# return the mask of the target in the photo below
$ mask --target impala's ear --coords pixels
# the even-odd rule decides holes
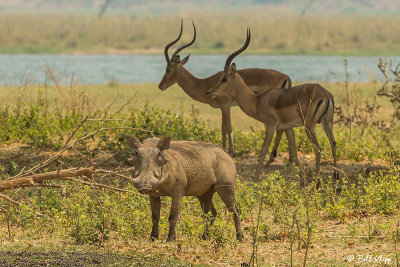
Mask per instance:
[[[181,62],[182,65],[186,64],[190,56],[190,54],[184,58]]]
[[[171,62],[175,63],[179,63],[180,61],[180,55],[173,55],[171,59]]]
[[[128,143],[128,147],[131,149],[136,150],[140,145],[141,147],[141,142],[135,137],[130,136],[126,136],[127,141]]]
[[[230,69],[230,73],[233,78],[235,77],[236,71],[236,64],[234,63],[232,63]]]
[[[170,143],[171,137],[165,137],[161,138],[157,145],[157,146],[161,151],[166,150],[168,150],[170,146]]]

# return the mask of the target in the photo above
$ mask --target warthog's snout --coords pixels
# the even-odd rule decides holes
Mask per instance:
[[[150,194],[152,192],[152,188],[142,188],[137,190],[142,194]]]

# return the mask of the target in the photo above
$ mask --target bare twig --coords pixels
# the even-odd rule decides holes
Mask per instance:
[[[2,198],[8,201],[13,204],[18,206],[23,204],[19,202],[12,199],[6,195],[0,193],[0,198]]]
[[[10,242],[12,237],[11,234],[10,220],[9,215],[10,211],[9,209],[7,210],[1,207],[0,206],[0,211],[3,211],[5,213],[6,217],[8,232],[8,239]]]

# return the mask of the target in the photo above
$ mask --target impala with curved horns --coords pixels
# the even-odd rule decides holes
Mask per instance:
[[[316,158],[316,173],[319,174],[320,168],[320,158],[321,150],[316,137],[315,130],[316,123],[321,123],[330,143],[334,161],[334,178],[338,177],[336,160],[336,143],[333,134],[333,130],[334,100],[332,94],[318,84],[304,84],[293,87],[289,89],[276,88],[269,90],[262,94],[256,95],[251,91],[246,83],[236,69],[235,63],[231,63],[233,59],[247,48],[250,42],[250,29],[248,29],[246,41],[242,48],[233,53],[227,58],[223,72],[218,75],[218,81],[213,88],[208,91],[207,95],[214,99],[222,97],[226,97],[235,100],[243,111],[251,117],[261,122],[265,125],[266,129],[265,137],[257,167],[255,178],[259,180],[262,165],[272,139],[275,130],[286,130],[291,128],[304,126],[308,137],[312,143],[314,147]],[[293,143],[291,147],[296,147]]]
[[[230,109],[231,106],[237,105],[234,100],[228,97],[217,97],[214,99],[207,97],[206,93],[218,80],[222,72],[219,72],[213,75],[203,79],[198,78],[192,75],[184,66],[187,62],[190,55],[186,56],[184,59],[180,60],[180,52],[194,43],[196,39],[196,28],[193,22],[194,35],[192,41],[179,47],[170,58],[168,54],[169,48],[180,40],[183,28],[183,22],[181,19],[181,26],[179,34],[175,40],[166,45],[164,52],[167,65],[165,73],[159,84],[159,89],[164,90],[176,83],[192,98],[200,102],[208,104],[212,107],[221,109],[222,113],[222,145],[226,150],[226,135],[228,135],[229,147],[229,154],[234,155],[234,147],[232,133]],[[251,68],[238,71],[246,83],[255,94],[260,94],[271,88],[283,88],[291,86],[291,80],[289,76],[277,71],[268,69]],[[274,148],[271,154],[268,164],[274,161],[283,131],[277,131]],[[294,133],[292,129],[287,129],[285,133],[288,139],[294,137]],[[291,154],[290,159],[297,162],[296,154]],[[296,151],[295,147],[289,151]]]

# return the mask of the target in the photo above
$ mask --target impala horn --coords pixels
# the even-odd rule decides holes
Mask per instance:
[[[248,28],[247,31],[247,35],[246,40],[243,46],[239,49],[231,54],[227,59],[225,64],[224,71],[227,75],[228,74],[229,68],[233,59],[238,55],[244,51],[248,46],[250,42],[251,36],[250,32],[250,28]]]
[[[173,58],[179,55],[177,54],[184,49],[190,46],[195,42],[196,38],[196,28],[194,22],[192,21],[194,31],[194,35],[192,41],[190,43],[186,44],[183,45],[176,50],[173,54],[171,58]]]
[[[173,45],[179,41],[182,35],[183,27],[183,19],[181,19],[181,25],[180,32],[177,38],[178,39],[176,39],[165,46],[165,48],[164,52],[166,60],[168,64],[170,63],[170,59],[168,53],[168,49]]]

